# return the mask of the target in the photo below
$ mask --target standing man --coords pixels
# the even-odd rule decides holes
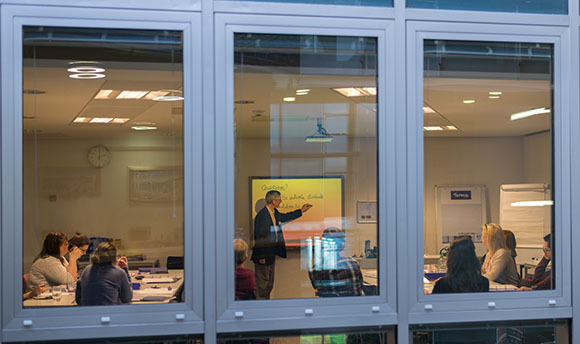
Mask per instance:
[[[256,299],[270,299],[270,294],[273,288],[274,280],[275,262],[276,256],[287,258],[284,236],[281,227],[281,223],[291,221],[302,216],[302,214],[313,206],[310,204],[304,204],[300,209],[287,213],[280,213],[277,209],[282,202],[280,191],[272,190],[267,192],[265,197],[267,205],[259,211],[254,220],[254,247],[251,260],[255,263],[256,295]]]

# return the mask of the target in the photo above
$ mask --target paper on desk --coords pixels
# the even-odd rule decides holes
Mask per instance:
[[[132,292],[136,295],[143,295],[141,296],[148,295],[158,295],[167,294],[169,295],[175,292],[174,290],[169,290],[166,288],[149,288],[145,289],[135,290]]]
[[[49,291],[47,291],[32,298],[36,300],[51,299],[52,297],[52,293]]]
[[[432,282],[427,279],[428,278],[423,277],[423,282],[424,284],[428,284]]]
[[[143,278],[140,282],[152,284],[155,283],[172,283],[175,281],[174,278],[168,277],[162,277],[158,278]]]

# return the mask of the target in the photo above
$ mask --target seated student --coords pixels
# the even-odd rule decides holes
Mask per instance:
[[[504,234],[502,229],[498,224],[491,223],[482,226],[482,241],[486,246],[488,250],[485,260],[482,267],[482,275],[490,281],[492,281],[503,284],[507,284],[518,285],[520,280],[518,274],[514,265],[511,251],[507,248]]]
[[[517,256],[516,248],[517,246],[517,242],[514,234],[512,231],[503,229],[504,236],[506,244],[506,247],[510,250],[512,258],[512,260],[517,273],[518,273],[518,278],[522,278],[521,277],[518,271],[517,264],[515,259]]]
[[[451,244],[447,257],[447,269],[446,276],[440,279],[436,282],[432,292],[433,294],[442,293],[489,292],[489,280],[481,275],[480,264],[475,252],[475,247],[470,237],[461,237],[456,239]]]
[[[127,258],[123,256],[117,260],[117,251],[115,246],[109,242],[102,242],[98,247],[91,258],[91,265],[87,266],[83,272],[77,283],[75,298],[78,305],[84,306],[93,305],[116,305],[130,302],[133,296],[129,274],[127,268],[128,265]]]
[[[548,289],[552,289],[551,278],[552,273],[551,269],[547,269],[548,265],[551,260],[551,234],[549,234],[544,237],[544,244],[543,248],[544,256],[538,264],[535,269],[533,277],[531,281],[531,287],[525,286],[520,287],[518,290],[523,290]]]
[[[29,278],[27,287],[27,291],[31,291],[41,284],[48,286],[55,286],[65,284],[69,282],[74,282],[77,278],[77,259],[81,256],[82,252],[78,247],[74,249],[70,252],[70,262],[63,257],[68,252],[68,240],[64,234],[57,232],[51,232],[46,237],[43,243],[43,247],[41,252],[35,259],[29,272]]]
[[[324,262],[309,272],[309,276],[317,296],[324,297],[351,296],[358,296],[363,295],[363,279],[360,267],[357,261],[349,257],[342,256],[341,253],[345,246],[345,233],[343,229],[339,229],[334,227],[331,227],[324,230],[321,238],[331,241],[335,243],[332,254],[336,254],[330,262]],[[328,255],[323,251],[322,256]]]
[[[83,255],[87,253],[88,248],[90,244],[90,240],[87,236],[82,234],[78,232],[76,232],[74,236],[68,240],[69,252],[73,250],[76,246],[78,248],[82,251]]]
[[[241,265],[248,259],[248,245],[243,239],[235,239],[234,244],[235,262],[236,266],[235,271],[235,300],[245,300],[256,299],[255,294],[256,284],[254,271]]]

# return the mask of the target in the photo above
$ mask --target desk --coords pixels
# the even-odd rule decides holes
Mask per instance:
[[[166,274],[142,274],[146,283],[142,283],[142,289],[138,290],[133,290],[133,295],[132,304],[168,303],[173,299],[173,295],[183,282],[183,270],[171,270]],[[75,291],[70,292],[64,292],[60,301],[56,302],[50,298],[46,299],[28,299],[23,302],[23,307],[51,307],[76,306],[75,295]],[[148,296],[158,298],[163,297],[163,300],[149,301],[143,301]],[[139,282],[134,277],[138,271],[130,271],[132,278],[132,282]],[[164,282],[167,278],[171,278],[174,282]]]
[[[363,276],[363,290],[365,295],[378,295],[378,269],[360,269]]]
[[[517,287],[512,285],[502,284],[490,281],[489,290],[490,292],[509,291],[517,291]],[[431,294],[434,287],[435,281],[430,281],[425,278],[424,277],[423,283],[424,281],[424,293],[427,294]]]

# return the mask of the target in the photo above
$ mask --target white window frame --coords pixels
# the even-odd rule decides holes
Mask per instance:
[[[203,333],[203,238],[203,199],[196,196],[202,188],[201,158],[202,154],[202,127],[196,124],[201,121],[201,77],[194,77],[201,74],[201,14],[189,13],[109,9],[83,9],[62,7],[3,5],[1,21],[2,128],[2,230],[1,273],[3,282],[1,291],[2,329],[2,341],[22,341],[66,339],[82,338],[143,336],[174,334],[188,334]],[[22,28],[26,26],[87,27],[125,29],[178,30],[183,32],[184,58],[183,64],[184,84],[184,180],[184,212],[185,302],[166,304],[78,307],[23,308],[21,299],[22,261],[22,108]],[[110,317],[110,323],[102,323],[102,317]],[[26,321],[31,321],[31,326],[26,325]]]
[[[568,43],[569,32],[563,27],[508,25],[464,24],[440,22],[411,22],[407,22],[407,117],[408,157],[406,169],[407,183],[408,231],[398,235],[406,235],[408,253],[407,257],[399,256],[399,261],[403,264],[399,278],[403,278],[410,286],[408,293],[399,289],[409,301],[409,324],[487,321],[496,321],[518,319],[567,318],[572,314],[571,290],[570,286],[571,276],[570,222],[571,216],[570,199],[570,107],[566,101],[570,96],[568,88],[561,85],[568,85],[570,81],[565,69],[568,64]],[[555,110],[553,131],[555,135],[552,160],[554,165],[553,177],[555,181],[554,206],[556,252],[555,259],[558,263],[555,270],[556,289],[546,291],[424,295],[422,278],[424,237],[423,220],[423,124],[423,42],[430,39],[474,41],[550,43],[554,45],[554,104]]]
[[[363,23],[356,20],[322,18],[315,21],[307,17],[217,14],[215,23],[216,89],[216,137],[224,138],[216,141],[216,179],[226,182],[217,184],[216,197],[221,200],[225,216],[216,216],[216,251],[217,281],[223,281],[216,284],[217,302],[217,332],[264,331],[292,329],[327,328],[396,324],[396,265],[395,224],[396,202],[394,189],[395,167],[387,162],[394,160],[395,151],[394,100],[394,78],[393,23],[387,20],[370,20]],[[380,252],[379,258],[380,296],[334,298],[328,299],[318,298],[279,300],[234,301],[234,258],[233,247],[235,206],[231,192],[234,188],[234,119],[233,114],[234,96],[233,92],[234,66],[234,33],[292,34],[378,37],[378,83],[379,88],[378,101],[379,106],[377,134],[378,163],[377,194],[379,205],[378,241]],[[312,309],[312,315],[307,314],[306,309]]]

